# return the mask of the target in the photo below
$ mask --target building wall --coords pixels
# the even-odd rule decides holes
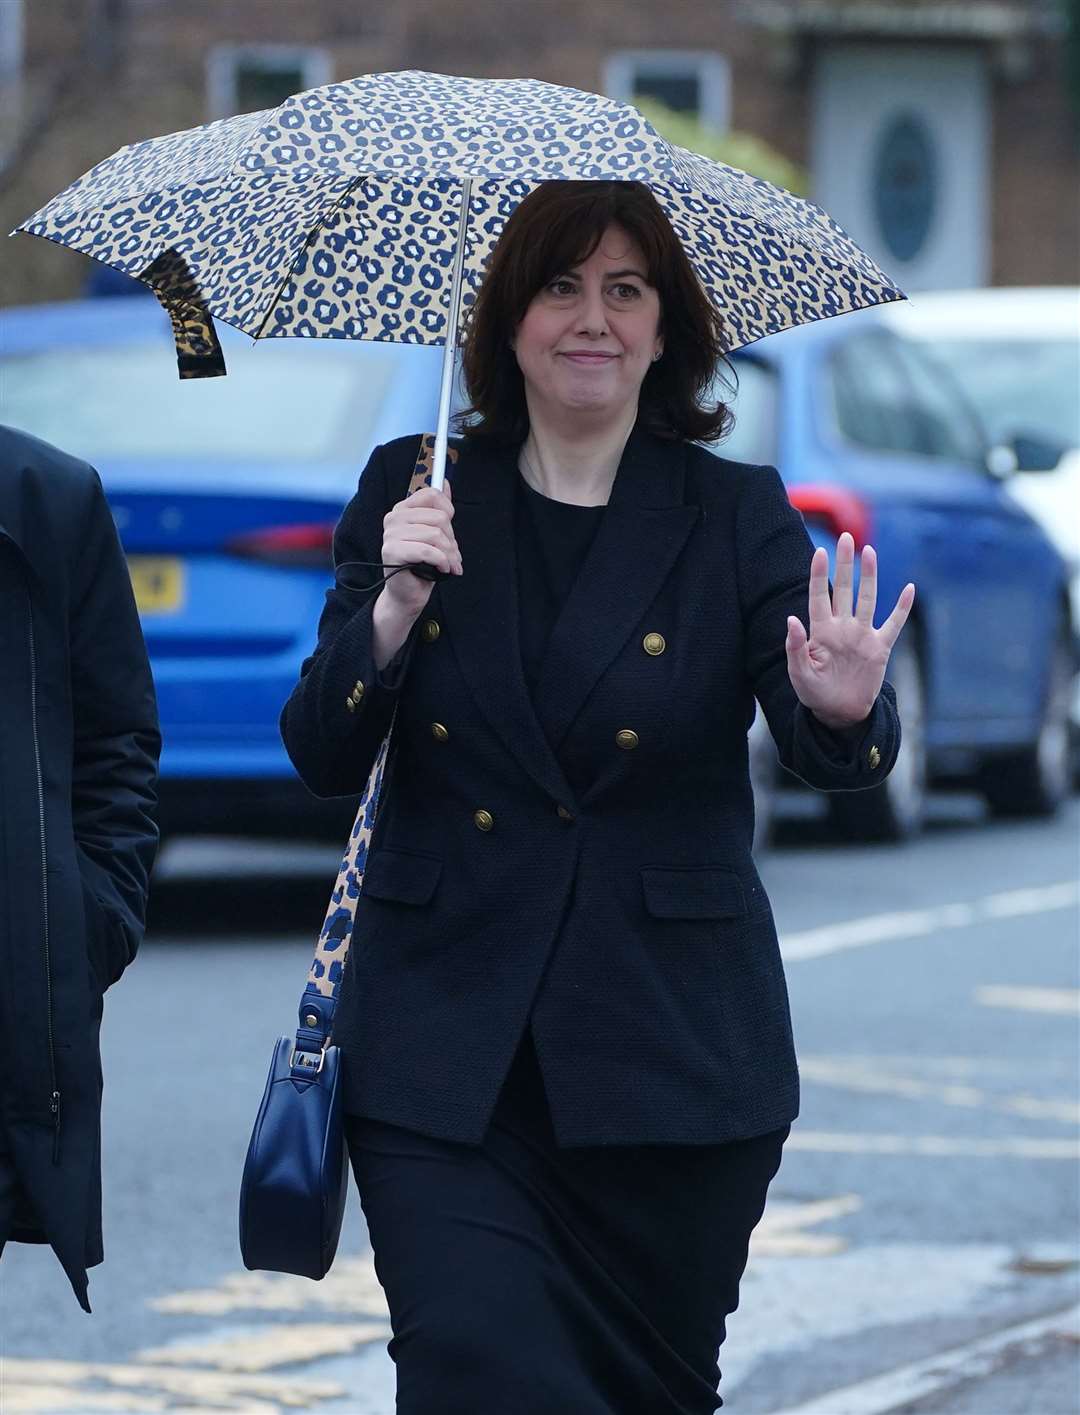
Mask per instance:
[[[1080,281],[1080,139],[1077,135],[1078,121],[1064,84],[1064,47],[1049,41],[1031,49],[1031,71],[1023,83],[999,86],[1000,101],[995,111],[993,158],[994,185],[991,284],[1074,284]]]
[[[733,0],[497,0],[311,0],[300,6],[257,0],[126,0],[31,0],[26,6],[26,68],[19,105],[27,132],[0,173],[0,222],[5,232],[96,162],[123,144],[207,121],[206,54],[213,44],[264,42],[325,46],[331,53],[335,77],[406,67],[499,78],[524,75],[593,90],[602,89],[604,61],[613,50],[663,48],[722,52],[730,61],[733,84],[732,126],[755,133],[796,164],[808,161],[811,61],[791,62],[791,52],[747,19]],[[1080,221],[1076,199],[1080,166],[1056,47],[1049,37],[1032,45],[1032,70],[1022,82],[995,81],[992,268],[994,283],[1076,282],[1080,277]],[[88,267],[85,258],[21,235],[7,243],[0,266],[0,304],[62,298],[77,294]],[[127,12],[127,25],[110,29],[107,16]]]

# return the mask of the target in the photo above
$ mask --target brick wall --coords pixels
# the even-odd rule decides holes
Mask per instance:
[[[1031,72],[1023,83],[1009,84],[998,80],[994,120],[993,159],[992,256],[991,284],[1080,284],[1080,142],[1076,135],[1076,119],[1065,88],[1063,46],[1047,40],[1031,50]]]
[[[100,39],[108,0],[31,0],[27,5],[27,71],[22,113],[35,116],[20,159],[0,179],[0,225],[4,233],[89,167],[124,143],[207,121],[205,55],[214,43],[263,41],[321,45],[331,51],[336,78],[386,69],[416,68],[483,76],[528,76],[599,91],[604,61],[612,50],[658,47],[721,51],[730,58],[733,76],[733,126],[758,134],[786,157],[805,166],[809,140],[808,65],[781,72],[770,37],[741,19],[732,0],[465,0],[314,0],[287,6],[262,0],[127,0],[128,21],[112,61]],[[993,229],[995,283],[1077,282],[1080,245],[1076,197],[1080,166],[1054,44],[1048,39],[1035,44],[1033,71],[1022,84],[996,80]],[[0,305],[76,295],[89,265],[84,258],[21,235],[6,244],[0,264]]]

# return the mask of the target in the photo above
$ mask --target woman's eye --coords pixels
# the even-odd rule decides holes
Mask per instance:
[[[576,286],[573,281],[565,278],[561,278],[550,282],[546,288],[552,295],[565,297],[572,296],[576,291]],[[629,301],[640,297],[641,291],[638,286],[628,283],[620,282],[608,288],[618,299]]]

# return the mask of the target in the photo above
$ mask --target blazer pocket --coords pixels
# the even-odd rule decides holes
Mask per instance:
[[[443,861],[435,856],[420,855],[384,847],[372,852],[367,859],[361,891],[362,896],[416,905],[426,904],[432,898],[442,870]]]
[[[645,907],[653,917],[671,919],[718,919],[740,917],[748,912],[741,879],[733,870],[715,866],[692,867],[646,867],[641,870]]]

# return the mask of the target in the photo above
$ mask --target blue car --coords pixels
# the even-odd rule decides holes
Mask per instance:
[[[843,530],[875,545],[879,556],[878,626],[908,580],[918,587],[914,610],[892,654],[888,675],[898,694],[904,742],[897,765],[880,788],[828,796],[828,809],[841,834],[860,839],[903,839],[919,830],[929,787],[936,785],[975,787],[996,814],[1053,814],[1070,788],[1068,709],[1077,664],[1066,563],[1038,524],[1007,493],[1005,483],[1017,459],[990,443],[965,395],[925,347],[896,334],[876,310],[868,309],[768,337],[733,356],[738,383],[735,432],[717,449],[722,456],[778,467],[815,543],[827,547],[833,572],[836,541]],[[800,789],[797,780],[778,766],[759,713],[751,737],[753,775],[763,820],[758,842],[765,840],[776,787]]]
[[[331,532],[372,446],[434,422],[442,354],[437,349],[326,340],[250,340],[221,328],[228,378],[179,382],[168,323],[151,296],[9,310],[0,316],[0,417],[93,462],[100,469],[130,564],[156,682],[164,737],[161,817],[164,830],[340,833],[351,820],[351,802],[317,802],[298,782],[278,737],[278,714],[311,647],[330,572]],[[738,354],[737,424],[720,455],[778,466],[814,540],[832,552],[843,528],[876,545],[881,560],[878,623],[908,579],[919,587],[915,609],[891,659],[889,675],[898,692],[905,739],[899,762],[880,789],[828,797],[837,826],[857,838],[901,838],[918,830],[931,783],[973,781],[997,811],[1053,811],[1067,790],[1067,715],[1074,666],[1065,565],[1037,524],[1004,492],[1004,470],[987,465],[986,438],[962,396],[919,348],[887,329],[875,311],[864,311],[773,336]],[[763,838],[777,786],[799,787],[780,769],[760,713],[750,736]]]
[[[331,533],[373,445],[434,422],[441,364],[439,349],[328,340],[250,340],[223,326],[219,331],[229,371],[227,378],[179,381],[169,323],[152,296],[142,295],[9,310],[0,315],[0,420],[36,434],[98,467],[127,553],[157,689],[164,742],[161,764],[161,818],[164,831],[269,833],[305,828],[343,835],[351,822],[350,803],[317,802],[300,784],[279,738],[278,715],[315,640],[316,626],[331,575]]]

